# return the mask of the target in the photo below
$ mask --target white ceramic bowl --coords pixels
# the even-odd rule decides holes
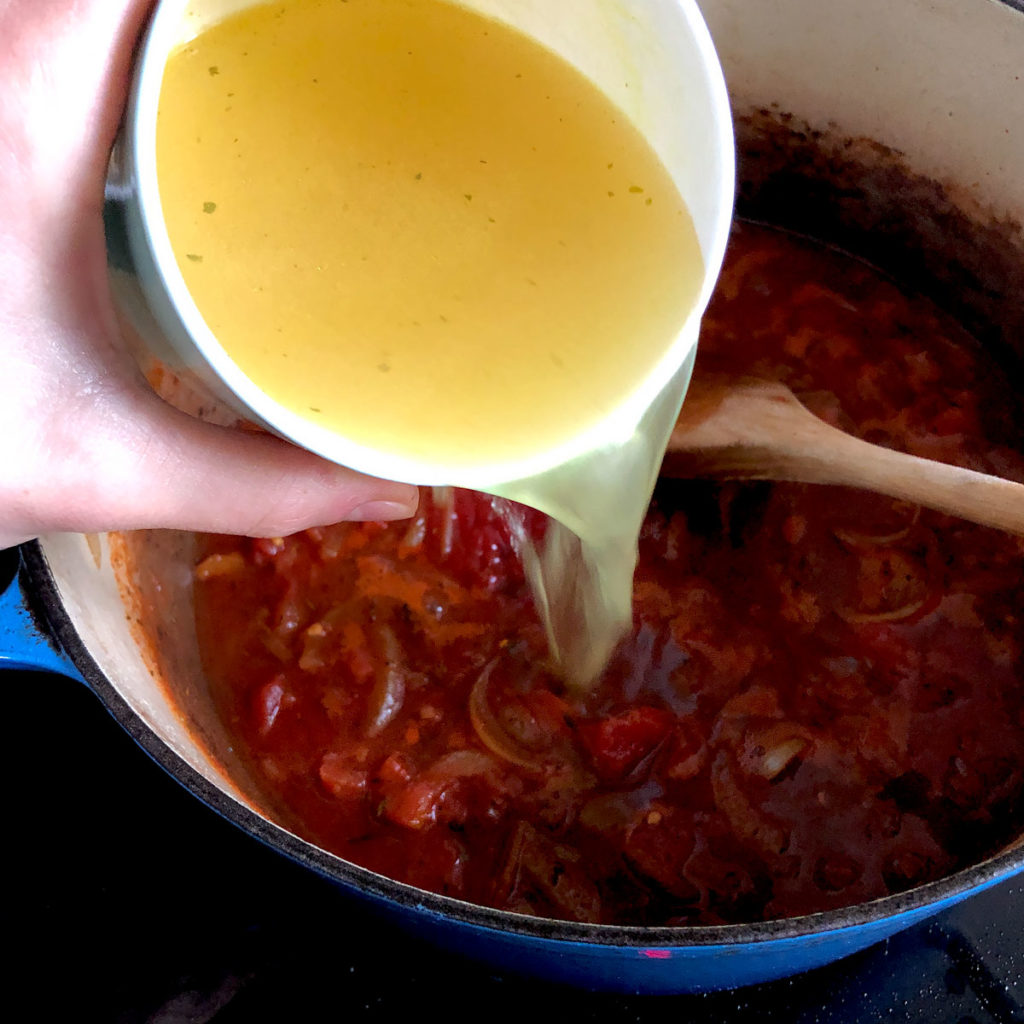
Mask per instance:
[[[149,352],[175,369],[189,369],[211,392],[245,417],[332,461],[378,476],[421,484],[449,484],[487,490],[500,483],[530,478],[605,444],[629,438],[646,409],[678,369],[692,364],[700,320],[719,272],[729,228],[734,188],[734,152],[728,96],[713,45],[695,0],[561,0],[556,4],[513,0],[460,0],[461,5],[504,22],[542,43],[585,74],[632,120],[664,163],[692,215],[704,263],[702,285],[694,307],[659,361],[640,384],[626,381],[617,405],[600,421],[552,448],[504,463],[485,461],[452,465],[358,444],[272,399],[242,372],[213,334],[189,292],[176,261],[161,208],[156,165],[157,110],[164,67],[170,50],[225,14],[250,5],[254,0],[161,0],[140,49],[122,134],[117,145],[107,196],[120,207],[113,219],[125,232],[109,246],[116,296]]]

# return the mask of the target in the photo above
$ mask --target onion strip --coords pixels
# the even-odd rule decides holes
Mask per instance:
[[[921,514],[921,507],[916,505],[912,506],[908,505],[910,516],[906,523],[902,526],[894,529],[888,533],[874,533],[840,527],[833,528],[834,535],[845,543],[855,547],[883,547],[890,546],[906,538],[909,533],[918,522]]]
[[[915,601],[907,602],[900,606],[891,610],[876,612],[864,612],[841,606],[836,608],[836,613],[845,621],[852,624],[880,623],[901,621],[911,617],[924,607],[928,599],[927,597]]]
[[[379,631],[383,644],[384,667],[376,672],[377,677],[369,701],[369,710],[365,732],[368,737],[376,737],[393,720],[401,708],[404,701],[406,692],[405,677],[400,667],[402,663],[402,652],[397,638],[391,629],[382,626]]]
[[[515,741],[502,726],[491,709],[488,698],[488,687],[495,662],[492,661],[485,667],[471,689],[468,701],[468,708],[470,719],[477,736],[486,748],[503,760],[532,772],[540,771],[544,765],[544,759],[534,752],[527,750]]]

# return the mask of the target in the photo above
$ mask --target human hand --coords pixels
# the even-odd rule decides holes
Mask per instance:
[[[204,423],[172,408],[148,387],[123,344],[108,287],[102,212],[107,159],[127,93],[132,47],[153,0],[1,0],[0,5],[0,389],[0,549],[48,532],[166,527],[267,536],[285,535],[309,526],[352,519],[397,519],[414,513],[418,494],[414,487],[368,477],[324,461],[277,438]]]

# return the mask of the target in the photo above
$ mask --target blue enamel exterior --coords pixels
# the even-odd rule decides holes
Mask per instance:
[[[962,900],[962,896],[935,903],[917,911],[828,932],[750,942],[682,947],[626,947],[546,939],[506,933],[465,925],[424,910],[408,911],[408,925],[427,938],[463,954],[499,965],[503,968],[588,989],[657,994],[696,993],[739,987],[794,975],[824,965],[864,949]]]
[[[969,890],[896,914],[882,914],[874,920],[826,930],[745,941],[689,945],[621,945],[533,935],[486,927],[450,917],[424,904],[407,905],[373,896],[369,900],[404,929],[445,949],[509,972],[571,985],[585,990],[658,995],[711,992],[772,981],[824,966],[863,950],[937,914],[1005,879],[991,878]],[[780,931],[785,931],[791,922],[780,922]]]
[[[0,668],[49,671],[64,675],[83,681],[82,676],[54,639],[37,622],[31,610],[25,593],[20,585],[20,576],[16,575],[0,596]]]

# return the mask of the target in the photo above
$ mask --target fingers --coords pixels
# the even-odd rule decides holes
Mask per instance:
[[[414,486],[374,478],[328,462],[275,437],[201,423],[166,407],[147,443],[139,465],[147,481],[136,481],[133,498],[138,525],[170,527],[261,536],[283,536],[311,526],[358,519],[385,521],[409,517],[417,511],[418,491]],[[117,508],[121,514],[128,513],[123,492]]]
[[[386,521],[411,516],[417,508],[418,490],[412,485],[381,480],[335,465],[275,437],[201,422],[177,411],[149,392],[117,389],[76,409],[73,402],[47,421],[47,434],[28,459],[17,460],[21,470],[0,484],[0,548],[49,532],[101,532],[114,529],[167,528],[264,536],[284,536],[308,527],[355,519]]]
[[[8,145],[11,161],[5,167],[0,159],[0,180],[31,207],[33,218],[57,219],[88,203],[98,206],[109,150],[125,99],[134,45],[154,0],[7,0],[0,4],[0,35],[5,53],[0,78],[0,134]]]

